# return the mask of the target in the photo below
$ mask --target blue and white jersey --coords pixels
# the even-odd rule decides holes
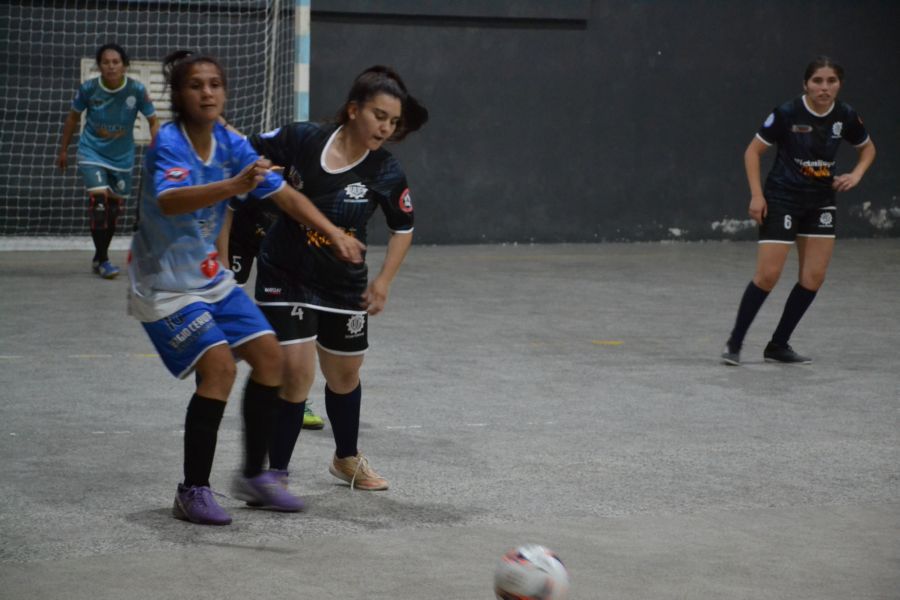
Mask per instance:
[[[158,201],[161,196],[179,188],[208,184],[228,179],[259,158],[248,141],[218,124],[214,126],[210,158],[205,162],[199,157],[182,128],[174,122],[163,126],[145,155],[139,228],[133,238],[129,257],[130,295],[130,312],[141,321],[150,322],[164,318],[194,302],[215,302],[225,297],[235,285],[232,272],[219,263],[215,242],[220,232],[228,204],[226,200],[189,213],[174,215],[163,215]],[[251,194],[257,198],[265,198],[279,191],[286,184],[280,174],[270,173]]]
[[[137,113],[141,112],[146,118],[155,115],[155,109],[144,86],[138,81],[125,77],[123,84],[118,89],[110,90],[103,85],[102,79],[98,77],[84,82],[80,87],[71,105],[71,109],[80,112],[87,110],[85,125],[79,140],[77,158],[79,164],[91,164],[118,171],[131,171],[134,160],[134,144],[133,129]]]

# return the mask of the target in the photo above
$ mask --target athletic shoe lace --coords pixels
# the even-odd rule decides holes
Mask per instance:
[[[359,456],[357,460],[357,464],[352,478],[350,484],[351,490],[355,488],[355,482],[359,474],[362,474],[362,478],[367,479],[373,479],[378,477],[369,465],[367,457],[363,456]]]

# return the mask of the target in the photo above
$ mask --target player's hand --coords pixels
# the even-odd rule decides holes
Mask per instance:
[[[389,286],[376,277],[368,286],[362,297],[361,305],[367,312],[371,316],[382,312],[386,304],[389,291]]]
[[[857,176],[852,173],[847,173],[834,177],[833,182],[833,189],[840,192],[848,191],[860,183],[861,177]]]
[[[335,228],[335,231],[329,237],[335,255],[342,261],[358,264],[364,262],[364,253],[366,246],[356,238],[346,234],[339,228]]]
[[[56,165],[61,171],[65,171],[67,166],[67,150],[61,150],[58,155],[56,161]]]
[[[245,194],[255,189],[266,177],[272,164],[269,160],[262,157],[255,162],[248,165],[237,175],[231,179],[236,186],[236,191],[235,195]]]
[[[767,203],[763,195],[758,196],[753,196],[751,199],[748,212],[749,216],[757,223],[761,225],[767,213]]]

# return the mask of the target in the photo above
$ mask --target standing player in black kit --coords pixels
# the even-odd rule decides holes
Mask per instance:
[[[361,398],[360,370],[367,347],[368,317],[383,311],[393,281],[412,243],[413,207],[404,172],[395,158],[381,146],[387,141],[398,141],[422,127],[428,119],[428,110],[409,94],[400,76],[389,67],[373,66],[357,76],[334,124],[296,123],[249,138],[255,149],[283,168],[286,182],[302,192],[336,225],[365,244],[368,221],[379,207],[384,214],[391,234],[382,268],[370,282],[366,264],[350,266],[339,261],[326,248],[330,243],[317,231],[281,217],[267,232],[257,261],[256,300],[275,330],[286,356],[286,369],[276,435],[270,445],[270,468],[287,483],[287,468],[301,428],[305,403],[316,374],[316,356],[326,381],[325,404],[337,448],[328,471],[360,490],[387,490],[389,481],[377,474],[357,447]],[[240,210],[234,212],[236,227],[241,216]]]
[[[833,250],[835,239],[836,192],[849,190],[857,185],[875,158],[875,147],[857,113],[848,104],[835,100],[843,82],[844,69],[826,57],[818,57],[808,65],[804,77],[804,95],[780,105],[769,115],[745,152],[744,161],[751,196],[749,214],[760,226],[756,273],[743,294],[735,324],[722,357],[724,364],[740,365],[740,353],[746,332],[767,296],[779,279],[791,246],[796,242],[799,258],[799,280],[789,295],[780,321],[764,352],[765,361],[808,364],[812,360],[795,352],[788,343],[790,336],[822,285]],[[858,161],[851,172],[834,177],[835,157],[842,138],[858,149]],[[763,188],[760,183],[760,157],[773,144],[777,145],[777,157]]]

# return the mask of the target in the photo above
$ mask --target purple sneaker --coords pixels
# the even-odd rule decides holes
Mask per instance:
[[[218,525],[226,525],[232,522],[230,515],[216,502],[212,490],[207,486],[196,486],[186,487],[179,483],[173,507],[173,513],[176,518],[199,524]]]
[[[234,480],[232,494],[235,498],[245,501],[249,505],[270,510],[285,512],[297,512],[304,509],[304,501],[287,491],[283,478],[273,471],[264,471],[260,475],[250,478],[239,476]]]
[[[289,471],[278,469],[269,469],[268,472],[272,474],[276,479],[281,487],[287,490],[289,483]],[[247,501],[247,505],[253,508],[261,508],[263,504],[258,500]]]

